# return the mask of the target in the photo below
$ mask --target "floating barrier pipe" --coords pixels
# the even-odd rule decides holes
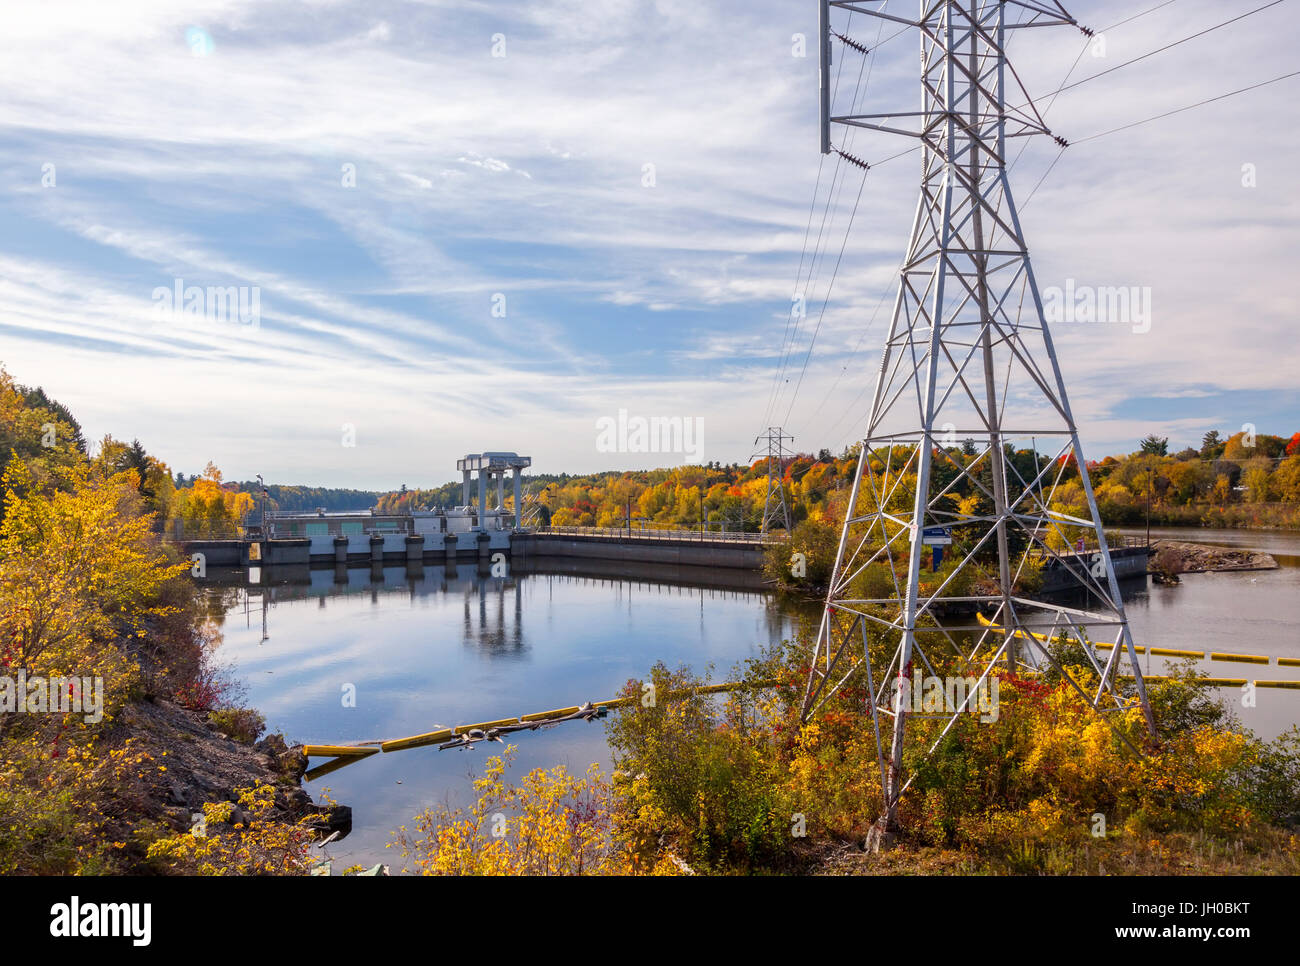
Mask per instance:
[[[303,745],[303,752],[309,756],[360,758],[381,751],[385,753],[438,744],[442,744],[475,731],[488,732],[494,729],[516,727],[523,725],[543,725],[548,722],[571,718],[583,710],[583,706],[572,706],[520,716],[443,728],[427,733],[379,742],[378,747],[349,745]],[[669,700],[704,694],[715,694],[747,688],[769,688],[779,684],[774,679],[755,682],[731,682],[670,691],[661,696]],[[588,706],[593,709],[606,710],[626,705],[642,700],[640,695],[595,701]]]
[[[1141,654],[1148,653],[1153,656],[1181,657],[1215,661],[1269,665],[1270,657],[1263,655],[1240,654],[1229,652],[1209,652],[1166,648],[1135,646],[1136,653]],[[1010,633],[1021,639],[1033,639],[1046,643],[1050,643],[1051,638],[1046,635],[1020,629]],[[982,625],[1000,634],[1009,634],[1008,628],[996,624],[977,611],[977,618]],[[1300,667],[1300,658],[1278,658],[1278,666],[1291,666]],[[1114,647],[1114,643],[1100,642],[1093,645],[1096,649],[1110,649]]]
[[[303,752],[309,756],[336,757],[364,757],[380,752],[378,747],[372,747],[349,745],[303,745]]]

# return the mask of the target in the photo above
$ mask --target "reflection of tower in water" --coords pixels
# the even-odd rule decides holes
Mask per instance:
[[[463,592],[463,639],[465,644],[489,656],[519,656],[525,648],[522,626],[522,582],[512,577],[492,577],[487,569],[481,569],[466,585]],[[511,602],[507,607],[507,597]]]

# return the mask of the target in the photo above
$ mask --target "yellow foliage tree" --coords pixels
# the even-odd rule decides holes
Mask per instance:
[[[505,755],[489,758],[484,775],[474,780],[475,801],[466,809],[430,808],[416,816],[414,832],[402,825],[390,846],[397,846],[422,875],[592,875],[625,874],[635,871],[630,850],[619,840],[612,811],[612,788],[594,763],[585,776],[573,776],[563,766],[530,771],[517,786],[505,781],[507,762],[515,750],[510,746]],[[672,872],[672,866],[667,863],[653,871]]]
[[[99,479],[84,468],[77,473],[74,490],[48,492],[34,488],[26,463],[16,459],[5,474],[6,514],[0,529],[0,636],[6,647],[6,664],[32,674],[103,675],[106,695],[119,705],[136,669],[119,644],[123,639],[143,635],[146,621],[172,612],[161,601],[164,587],[183,573],[186,565],[173,563],[151,530],[149,518],[140,512],[140,497],[127,473]]]
[[[202,477],[194,480],[190,486],[177,490],[173,499],[172,520],[180,519],[186,536],[192,538],[217,538],[238,536],[240,523],[256,505],[251,494],[228,490],[223,487],[221,473],[210,461]]]

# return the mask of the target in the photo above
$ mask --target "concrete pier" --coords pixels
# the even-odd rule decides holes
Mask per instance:
[[[422,564],[424,559],[424,549],[425,537],[421,535],[409,535],[405,537],[405,558],[408,564],[413,563],[417,563]]]

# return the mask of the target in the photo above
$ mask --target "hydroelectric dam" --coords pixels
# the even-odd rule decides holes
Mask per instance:
[[[179,541],[198,569],[257,568],[282,575],[301,568],[472,565],[485,572],[502,563],[526,569],[567,568],[588,562],[628,577],[654,576],[677,567],[755,575],[762,572],[770,547],[788,542],[785,530],[761,533],[707,529],[652,529],[633,518],[620,528],[529,525],[530,505],[522,493],[522,471],[531,465],[531,458],[511,452],[483,452],[456,461],[462,476],[462,504],[454,507],[386,514],[373,511],[254,512],[238,538]],[[1095,550],[1082,548],[1049,561],[1043,575],[1042,593],[1050,593],[1078,582],[1072,572],[1095,566]],[[1119,579],[1146,575],[1149,549],[1144,542],[1118,540],[1111,545],[1111,558]],[[505,476],[512,475],[513,504],[506,506]]]

